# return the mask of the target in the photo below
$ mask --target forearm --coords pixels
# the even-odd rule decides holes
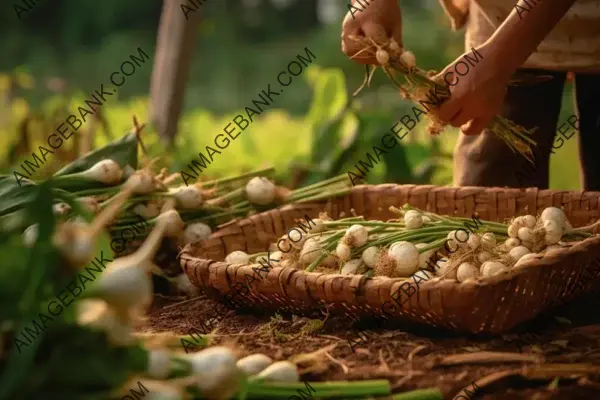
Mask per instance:
[[[490,55],[497,60],[501,73],[508,77],[528,59],[531,54],[566,13],[576,0],[527,0],[528,5],[521,0],[517,4],[520,8],[514,8],[507,18],[486,43]]]

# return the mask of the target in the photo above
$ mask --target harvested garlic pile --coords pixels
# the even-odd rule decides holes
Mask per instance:
[[[532,259],[542,257],[543,253],[566,245],[563,241],[581,240],[590,236],[587,228],[573,229],[562,210],[554,207],[546,208],[539,216],[527,215],[516,217],[508,224],[481,220],[477,217],[467,218],[444,216],[422,211],[406,205],[401,209],[390,207],[390,211],[402,217],[388,222],[364,220],[361,216],[334,221],[322,214],[318,220],[319,228],[303,234],[293,229],[270,248],[278,251],[272,254],[277,261],[272,266],[290,267],[312,271],[318,269],[324,272],[348,275],[384,276],[396,278],[416,277],[420,280],[428,280],[434,277],[462,282],[480,277],[488,277],[501,273]],[[230,263],[245,264],[258,260],[264,253],[252,255],[237,251],[227,256],[226,261]]]

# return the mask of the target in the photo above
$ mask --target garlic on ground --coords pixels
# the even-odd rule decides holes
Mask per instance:
[[[227,255],[225,259],[225,262],[231,264],[248,264],[250,260],[250,258],[248,254],[242,251],[238,250],[236,250]]]
[[[407,277],[416,272],[419,266],[419,253],[416,247],[412,243],[404,241],[396,243],[389,248],[388,255],[395,261],[395,271],[398,276]]]
[[[155,178],[151,170],[144,168],[143,169],[136,171],[132,176],[127,179],[125,186],[132,188],[132,192],[136,194],[149,194],[155,191],[156,187]]]
[[[483,263],[492,259],[493,257],[493,256],[490,252],[486,251],[482,251],[477,254],[477,261],[478,259],[479,263]]]
[[[246,374],[250,376],[258,374],[270,365],[273,364],[273,360],[269,357],[263,354],[254,354],[243,358],[237,361],[237,367]]]
[[[543,224],[543,228],[546,232],[544,240],[547,245],[552,245],[557,243],[561,240],[563,231],[563,227],[556,220],[548,219],[549,220],[544,220]]]
[[[361,257],[366,266],[370,268],[374,268],[377,264],[378,261],[381,254],[381,250],[376,246],[371,246],[366,249],[363,252]]]
[[[515,238],[508,238],[504,243],[504,245],[507,251],[509,251],[516,247],[521,245],[521,243],[519,239]]]
[[[25,229],[23,233],[23,242],[26,247],[33,247],[38,238],[39,224],[34,224]]]
[[[319,258],[323,250],[321,244],[316,240],[312,238],[308,238],[305,242],[300,253],[300,260],[304,265],[308,266]]]
[[[537,220],[535,216],[531,215],[526,215],[522,217],[522,218],[525,227],[532,229],[535,227]]]
[[[422,214],[415,210],[408,210],[404,215],[404,222],[407,229],[417,229],[422,227],[423,225],[423,219],[421,215]]]
[[[518,261],[519,259],[527,254],[530,254],[531,252],[527,247],[523,246],[519,246],[512,248],[509,253],[510,256],[513,260]]]
[[[228,348],[221,346],[215,346],[198,352],[188,354],[186,358],[191,364],[193,376],[197,378],[195,382],[202,395],[210,399],[229,399],[238,391],[240,382],[240,376],[241,372],[236,365],[237,360],[233,352]]]
[[[484,234],[481,238],[481,247],[486,250],[489,250],[494,249],[497,243],[496,238],[494,234],[490,232]]]
[[[116,346],[127,346],[132,344],[135,339],[132,333],[133,331],[130,321],[119,317],[114,309],[113,309],[105,302],[101,300],[92,300],[84,299],[76,304],[76,317],[78,324],[92,329],[101,331],[105,333],[110,343]]]
[[[470,249],[474,250],[478,248],[481,244],[481,238],[479,235],[475,234],[471,234],[470,236],[469,234],[469,239],[467,241],[467,245]]]
[[[274,200],[276,195],[276,188],[273,182],[264,177],[254,177],[246,184],[245,190],[248,201],[254,204],[261,205],[267,205],[271,204]]]
[[[211,233],[211,228],[207,225],[203,223],[197,222],[198,223],[193,223],[187,226],[184,231],[183,238],[184,244],[191,243],[195,243],[203,240],[207,240],[210,236],[212,232]]]
[[[416,60],[414,55],[411,51],[407,50],[405,50],[401,55],[400,57],[403,62],[410,68],[415,67],[416,63]]]
[[[87,170],[83,171],[81,174],[88,179],[100,182],[107,185],[114,185],[118,184],[121,180],[123,175],[123,171],[118,163],[110,159],[106,159],[98,162],[91,167]]]
[[[344,262],[350,260],[351,254],[351,247],[346,244],[341,242],[337,244],[336,250],[336,254],[339,259]]]
[[[473,264],[468,262],[464,262],[459,265],[456,271],[456,277],[459,282],[464,282],[465,280],[478,277],[480,273],[479,269]]]
[[[183,208],[188,209],[200,209],[203,203],[203,198],[202,193],[200,188],[194,185],[188,186],[184,185],[172,190],[171,192],[179,205]]]
[[[299,382],[300,380],[299,374],[296,366],[294,363],[287,361],[280,361],[272,364],[259,373],[257,377],[266,381],[279,382]]]
[[[356,247],[362,246],[366,244],[368,240],[368,232],[367,228],[361,225],[356,224],[349,227],[346,231],[344,235],[348,240],[348,245]]]
[[[359,274],[359,270],[364,269],[364,264],[362,260],[360,259],[352,259],[345,263],[341,270],[341,274],[346,275],[354,275]]]
[[[518,239],[522,241],[523,242],[532,242],[534,238],[533,231],[531,228],[525,227],[523,227],[518,230]]]
[[[528,253],[523,256],[516,262],[515,267],[519,266],[523,264],[528,260],[533,259],[537,259],[540,255],[541,254],[533,253]]]
[[[420,253],[418,267],[420,268],[424,268],[429,260],[436,251],[436,249],[431,249],[424,252]],[[429,244],[425,243],[419,243],[414,246],[419,250],[427,246],[429,246]]]
[[[146,373],[148,376],[154,379],[166,379],[169,375],[171,371],[171,360],[170,353],[163,349],[148,350],[148,361]]]
[[[388,52],[382,49],[378,49],[376,52],[376,56],[377,62],[381,65],[387,65],[389,61],[389,56]]]
[[[186,273],[182,273],[171,279],[175,286],[179,291],[184,293],[189,296],[192,297],[198,296],[200,293],[200,289],[193,284],[190,280]]]
[[[185,228],[185,224],[176,210],[170,209],[160,214],[157,218],[160,219],[164,219],[167,221],[166,228],[164,234],[168,237],[173,237],[175,238],[181,235]]]
[[[68,214],[71,210],[71,206],[68,204],[64,202],[59,202],[61,203],[57,203],[52,206],[53,214],[56,216],[64,216]]]
[[[151,201],[145,204],[143,203],[136,204],[132,209],[134,213],[146,219],[155,218],[160,214],[160,204],[154,201]]]
[[[500,273],[507,270],[506,266],[501,262],[497,261],[488,261],[484,263],[483,263],[480,270],[481,271],[481,275],[485,277],[489,277]]]
[[[539,219],[544,222],[548,220],[555,221],[562,230],[565,227],[568,221],[564,211],[556,207],[548,207],[544,209]]]
[[[436,262],[436,270],[435,272],[437,277],[443,277],[446,279],[456,279],[456,270],[451,268],[451,264],[447,258],[442,258]]]

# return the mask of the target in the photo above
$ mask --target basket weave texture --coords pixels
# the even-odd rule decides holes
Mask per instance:
[[[237,306],[269,310],[290,311],[304,315],[324,310],[334,314],[344,313],[353,318],[380,316],[384,318],[418,323],[468,333],[502,333],[552,307],[598,286],[600,275],[600,237],[589,238],[570,247],[547,252],[540,260],[530,260],[501,274],[462,283],[438,278],[417,284],[397,278],[353,276],[313,272],[309,273],[293,268],[272,268],[267,271],[260,265],[231,265],[221,261],[232,251],[241,250],[250,254],[266,251],[273,242],[293,228],[307,215],[314,219],[323,211],[335,219],[351,216],[351,210],[367,219],[385,220],[396,218],[387,208],[405,203],[437,214],[470,217],[476,215],[483,220],[504,221],[518,215],[531,214],[536,215],[549,206],[562,207],[573,226],[587,225],[600,219],[600,192],[577,192],[546,190],[470,187],[446,187],[385,184],[355,186],[349,194],[317,203],[288,205],[224,225],[206,241],[186,246],[180,254],[180,264],[192,283],[219,299],[235,297]]]

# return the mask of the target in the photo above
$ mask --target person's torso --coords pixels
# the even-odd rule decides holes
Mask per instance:
[[[560,70],[583,71],[600,71],[600,0],[577,0],[565,15],[542,42],[526,62],[523,67]],[[513,10],[517,11],[525,19],[529,9],[535,7],[539,0],[520,0],[516,9],[514,0],[471,0],[469,7],[469,16],[466,29],[466,45],[468,49],[483,43],[487,40]]]

